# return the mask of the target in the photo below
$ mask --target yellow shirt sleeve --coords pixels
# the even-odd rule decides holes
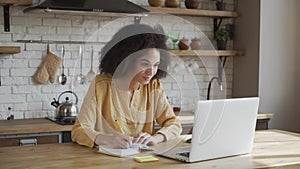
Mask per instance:
[[[157,94],[155,100],[156,100],[155,107],[155,112],[157,119],[156,117],[156,121],[161,127],[162,128],[156,132],[159,133],[160,133],[164,135],[167,141],[168,140],[178,137],[181,133],[182,131],[182,127],[177,117],[174,113],[172,108],[171,107],[164,91],[159,80],[158,79],[156,88]]]
[[[96,137],[100,132],[95,131],[94,126],[96,122],[96,107],[95,86],[95,80],[93,80],[91,84],[85,97],[76,121],[72,129],[72,140],[76,142],[81,145],[85,145],[89,147],[93,147],[94,145],[94,141]]]

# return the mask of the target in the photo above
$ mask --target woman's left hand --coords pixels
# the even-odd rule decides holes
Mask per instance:
[[[135,137],[133,139],[133,143],[145,144],[151,146],[152,146],[164,141],[164,136],[161,134],[156,134],[152,136],[150,134],[146,133],[141,133],[139,134]]]

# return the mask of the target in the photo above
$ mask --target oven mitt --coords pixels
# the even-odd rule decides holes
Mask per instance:
[[[38,69],[34,76],[34,80],[39,84],[46,84],[50,79],[50,83],[55,83],[56,73],[61,63],[62,59],[54,54],[48,49],[47,51],[47,55],[44,60],[40,67]]]

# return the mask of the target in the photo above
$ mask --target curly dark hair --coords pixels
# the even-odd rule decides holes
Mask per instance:
[[[167,53],[167,49],[166,42],[167,38],[161,26],[152,27],[148,25],[142,24],[132,24],[124,27],[119,30],[113,37],[102,49],[101,54],[101,58],[99,68],[101,74],[108,74],[113,76],[116,70],[121,63],[129,56],[145,49],[149,49],[154,48],[160,50],[160,62],[157,73],[153,78],[161,79],[159,78],[166,77],[167,73],[166,71],[170,63],[170,56],[168,51]],[[125,72],[121,72],[121,75],[119,72],[118,76],[122,76]],[[125,69],[129,69],[130,65],[127,65]],[[137,58],[141,55],[136,55]]]

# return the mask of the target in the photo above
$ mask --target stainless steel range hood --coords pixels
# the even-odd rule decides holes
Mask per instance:
[[[37,9],[45,9],[49,11],[54,10],[74,11],[74,12],[78,11],[79,12],[101,12],[122,13],[127,13],[131,14],[148,12],[149,11],[127,0],[43,0],[40,2],[35,6],[25,8],[23,12],[28,12]]]

